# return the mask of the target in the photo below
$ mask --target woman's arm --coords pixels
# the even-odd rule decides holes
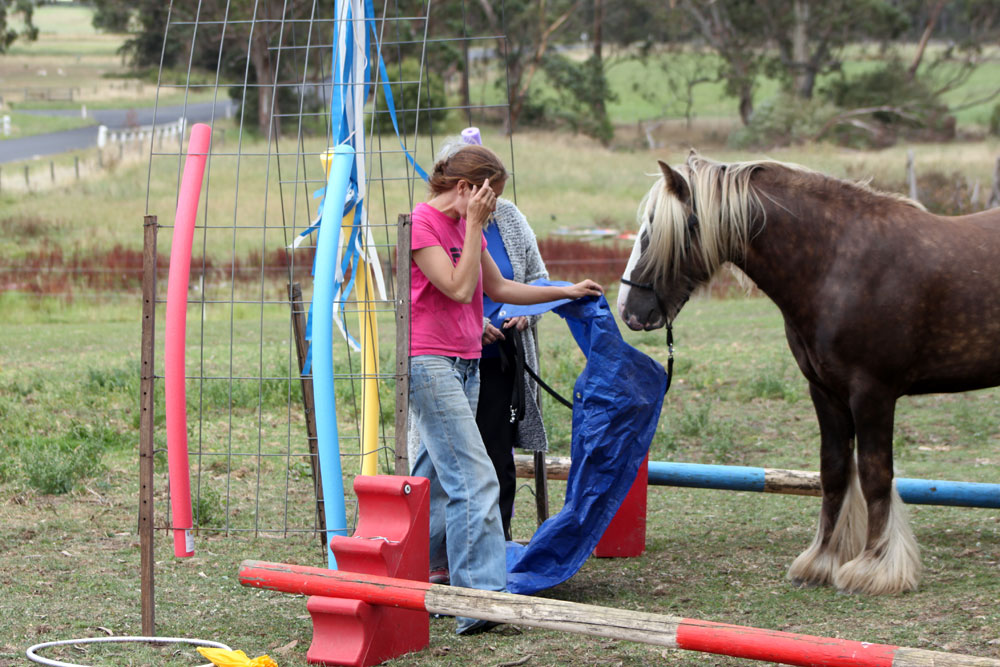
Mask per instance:
[[[471,302],[479,277],[482,252],[482,228],[495,205],[496,197],[487,180],[482,187],[477,188],[469,201],[466,222],[466,229],[462,252],[458,262],[454,264],[444,248],[440,246],[430,246],[414,250],[412,256],[415,263],[434,286],[451,299],[460,303],[467,304]]]
[[[453,264],[451,259],[442,246],[430,246],[413,251],[412,256],[415,263],[433,285],[450,299],[463,304],[470,304],[478,279],[478,265],[473,262],[480,262],[479,254],[481,247],[481,242],[472,251],[468,236],[463,247],[462,255],[457,264]]]
[[[518,305],[527,305],[562,299],[575,299],[583,296],[603,294],[603,290],[600,285],[588,279],[574,285],[566,286],[538,286],[519,283],[505,279],[489,254],[485,252],[482,256],[483,284],[484,291],[494,302]]]

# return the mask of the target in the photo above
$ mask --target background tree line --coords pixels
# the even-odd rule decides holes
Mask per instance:
[[[505,126],[559,123],[607,142],[615,132],[606,108],[615,98],[607,79],[610,69],[632,60],[655,66],[656,75],[640,92],[663,108],[689,115],[695,88],[710,83],[723,85],[750,143],[793,138],[889,143],[902,133],[945,138],[954,132],[955,103],[945,103],[945,95],[965,83],[998,43],[1000,4],[993,0],[620,0],[473,0],[429,3],[424,0],[389,0],[389,15],[425,17],[426,22],[394,22],[391,79],[424,82],[421,106],[442,107],[446,96],[457,97],[456,105],[470,105],[470,47],[490,57],[498,64],[495,84],[509,103]],[[201,77],[217,76],[241,104],[263,133],[281,128],[272,118],[290,118],[289,110],[316,110],[323,101],[292,88],[276,88],[268,83],[293,78],[292,71],[318,82],[329,78],[329,62],[320,48],[307,55],[280,47],[300,37],[293,32],[313,29],[305,22],[282,23],[282,19],[307,19],[313,11],[313,0],[94,0],[97,28],[131,33],[122,54],[136,70],[189,69]],[[32,0],[0,0],[0,50],[18,39],[32,39]],[[844,68],[852,46],[860,44],[876,49],[877,62],[863,68]],[[757,94],[764,77],[780,82],[780,95],[756,104]],[[400,86],[394,93],[402,109],[416,104],[416,94]],[[995,86],[962,103],[972,105],[995,99],[1000,86]],[[493,45],[446,38],[495,34]],[[200,6],[200,17],[228,18],[227,24],[193,24]],[[8,15],[20,14],[25,30],[11,30]],[[436,40],[422,45],[424,27]]]

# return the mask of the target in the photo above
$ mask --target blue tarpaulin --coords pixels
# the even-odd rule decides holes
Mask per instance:
[[[641,464],[646,456],[655,431],[667,386],[667,375],[661,364],[629,345],[623,340],[606,299],[602,296],[530,306],[503,306],[505,317],[535,314],[551,309],[565,320],[588,362],[575,383],[573,401],[571,463],[564,506],[560,512],[543,523],[526,547],[510,542],[507,547],[508,589],[512,593],[531,594],[559,584],[574,575],[592,553],[634,482]],[[549,281],[537,281],[533,284],[567,284]]]

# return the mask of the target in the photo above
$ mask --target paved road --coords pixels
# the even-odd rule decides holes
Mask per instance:
[[[211,102],[188,105],[186,109],[182,105],[159,107],[154,115],[154,108],[91,110],[87,115],[97,120],[97,125],[58,132],[15,139],[0,140],[0,163],[11,162],[97,146],[98,125],[104,124],[111,130],[134,126],[161,125],[175,122],[183,115],[191,122],[210,122],[214,118],[218,119],[225,118],[228,111],[235,106],[228,98],[215,104]],[[56,110],[22,111],[18,112],[46,116],[78,116],[79,110]]]

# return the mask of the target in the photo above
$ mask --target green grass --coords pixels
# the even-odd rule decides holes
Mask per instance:
[[[93,7],[62,2],[36,7],[33,21],[40,31],[36,41],[16,40],[0,59],[0,98],[13,108],[79,108],[81,103],[92,109],[110,107],[120,104],[139,105],[151,104],[151,95],[156,87],[148,86],[142,92],[138,81],[120,78],[128,72],[118,51],[128,35],[97,33],[90,21],[94,11]],[[58,102],[44,101],[45,95],[64,101],[72,92],[72,102]],[[32,91],[31,100],[24,101],[24,89]]]
[[[96,36],[101,34],[92,26],[92,20],[94,9],[88,6],[83,6],[68,2],[56,2],[51,4],[36,7],[33,14],[33,23],[39,30],[40,35],[65,35]],[[15,15],[11,24],[12,29],[20,31],[24,25],[19,15]]]
[[[19,113],[15,111],[5,114],[11,117],[11,134],[6,137],[0,136],[0,141],[7,139],[13,139],[89,126],[95,124],[94,120],[90,118],[75,117],[41,116],[30,114]]]
[[[71,304],[65,312],[24,312],[24,305],[5,301],[0,356],[0,489],[11,501],[0,505],[7,602],[0,610],[0,661],[13,661],[30,643],[104,634],[139,634],[138,540],[135,532],[138,306]],[[789,631],[999,657],[996,562],[1000,556],[1000,525],[988,510],[917,506],[909,508],[927,569],[920,592],[886,598],[838,595],[830,589],[796,590],[784,582],[784,570],[810,538],[820,502],[815,498],[653,487],[649,493],[647,552],[636,560],[591,559],[573,579],[542,595],[553,598]],[[301,411],[294,393],[257,402],[257,391],[238,392],[230,420],[227,390],[205,392],[201,411],[189,406],[194,488],[201,526],[194,559],[173,560],[168,532],[157,531],[157,631],[164,635],[215,639],[255,655],[269,653],[283,665],[304,665],[311,629],[302,598],[241,588],[235,581],[238,561],[250,558],[320,565],[323,560],[316,538],[294,532],[282,538],[285,515],[292,531],[311,525],[311,482],[303,451]],[[805,469],[818,466],[817,428],[801,377],[791,372],[779,314],[767,299],[708,300],[696,297],[676,321],[676,373],[651,450],[652,459]],[[1000,395],[992,391],[901,400],[896,430],[898,475],[995,482]],[[432,620],[430,648],[393,661],[395,665],[501,663],[531,655],[531,664],[701,664],[706,658],[634,644],[524,628],[521,635],[459,639],[452,636],[453,620]],[[271,376],[288,351],[286,309],[265,310],[264,322],[245,306],[237,310],[231,332],[227,312],[208,313],[206,343],[189,350],[189,372],[228,373],[232,353],[234,375]],[[19,452],[71,452],[87,446],[92,469],[79,471],[68,492],[50,496],[34,486]],[[568,392],[583,363],[559,318],[549,315],[541,322],[542,373],[559,391]],[[144,647],[88,648],[89,664],[191,664],[192,650],[162,657]],[[546,397],[545,413],[555,456],[567,454],[569,412]],[[341,394],[345,480],[348,484],[357,466],[352,444],[351,389]],[[514,527],[516,537],[529,537],[534,527],[533,499],[525,488],[519,492]],[[663,363],[666,354],[661,335],[626,332],[626,339]],[[165,527],[165,465],[156,457],[156,522]],[[757,389],[761,375],[779,378],[783,392]],[[564,484],[551,481],[551,511],[558,511]],[[83,655],[67,647],[44,655],[73,661]],[[157,407],[157,447],[163,447],[162,407]],[[201,340],[198,318],[190,319],[189,340]],[[383,352],[391,350],[390,323],[383,323]],[[713,658],[713,665],[743,664],[735,659]],[[53,463],[41,469],[55,477],[62,470]],[[198,395],[199,381],[189,381],[189,396]],[[277,531],[254,538],[253,527]],[[384,401],[391,404],[391,383],[386,382]],[[241,456],[259,450],[278,457]],[[391,353],[382,355],[384,368],[391,368]]]

